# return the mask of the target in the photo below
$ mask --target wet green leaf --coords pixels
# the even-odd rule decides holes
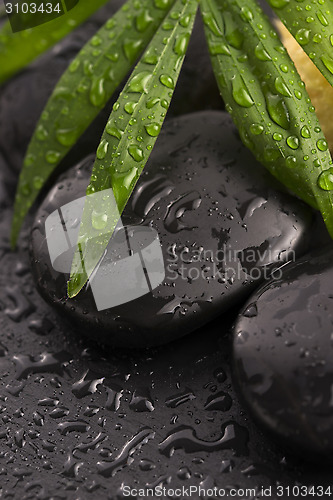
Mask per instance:
[[[303,49],[322,73],[331,85],[333,85],[333,13],[332,2],[329,0],[315,0],[311,1],[305,0],[267,0],[270,5],[281,20]]]
[[[198,0],[178,0],[157,32],[131,76],[115,105],[102,137],[94,166],[90,183],[87,189],[87,195],[108,189],[112,189],[119,212],[121,214],[148,159],[161,128],[182,66],[192,29],[198,5]],[[73,260],[71,278],[68,284],[68,296],[72,297],[78,294],[102,257],[118,221],[118,216],[113,209],[111,197],[106,194],[96,206],[95,197],[87,196],[83,214],[77,250]],[[103,231],[100,230],[101,215],[103,222]],[[94,222],[97,215],[97,224]]]
[[[60,79],[41,116],[27,151],[19,181],[15,203],[11,240],[12,245],[15,246],[20,228],[25,217],[45,182],[107,102],[151,39],[175,0],[128,0],[124,5],[94,36],[83,48]]]
[[[306,90],[292,62],[269,21],[259,8],[255,0],[247,0],[246,5],[240,0],[200,0],[205,30],[214,70],[221,94],[245,144],[268,170],[298,196],[314,207],[320,209],[330,234],[333,238],[333,192],[332,161],[325,138]]]
[[[13,33],[9,22],[6,22],[0,30],[0,83],[5,81],[26,66],[32,61],[50,48],[91,16],[96,11],[105,4],[109,0],[80,0],[79,4],[66,14],[47,23],[24,31]]]

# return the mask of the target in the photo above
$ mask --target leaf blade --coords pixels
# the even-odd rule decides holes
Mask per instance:
[[[103,254],[118,222],[118,216],[123,210],[146,163],[158,136],[180,72],[193,26],[198,5],[198,0],[177,0],[172,11],[154,37],[129,79],[116,104],[105,129],[94,166],[90,183],[87,189],[87,198],[84,209],[78,242],[78,247],[73,260],[71,275],[68,285],[68,297],[76,296],[89,278]],[[89,195],[107,189],[112,189],[119,213],[113,214],[111,201],[108,197],[96,212],[108,215],[108,226],[103,234],[92,229],[93,216],[96,211],[96,203],[90,203]],[[172,33],[166,38],[168,32]]]
[[[329,3],[321,0],[312,2],[312,5],[303,5],[296,0],[267,0],[269,4],[280,19],[312,61],[318,68],[332,86],[333,84],[333,48],[332,44],[333,40],[332,34],[333,22],[333,10]],[[295,14],[295,13],[297,13],[297,20]]]
[[[269,171],[291,190],[306,202],[316,208],[320,208],[329,232],[333,238],[333,195],[331,191],[320,188],[320,175],[328,176],[332,161],[327,144],[305,88],[292,62],[269,21],[259,8],[254,0],[248,0],[246,7],[238,0],[231,0],[228,4],[215,0],[201,0],[201,5],[207,38],[214,70],[221,94],[226,103],[226,108],[231,114],[245,144]]]
[[[71,63],[58,82],[41,116],[27,150],[17,190],[11,236],[11,245],[15,246],[22,222],[46,181],[79,138],[98,114],[131,68],[137,56],[149,42],[158,26],[175,0],[165,0],[158,2],[151,0],[144,0],[139,4],[134,0],[128,0],[124,5],[90,40]],[[156,7],[156,3],[162,7]]]

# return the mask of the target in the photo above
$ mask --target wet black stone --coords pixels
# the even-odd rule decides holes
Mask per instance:
[[[31,137],[40,115],[49,98],[56,83],[71,61],[83,46],[105,22],[110,17],[121,7],[125,0],[112,0],[86,23],[80,27],[26,69],[3,86],[0,91],[0,152],[6,160],[10,168],[17,173],[21,170],[23,159]],[[169,117],[180,114],[201,109],[223,108],[223,103],[219,93],[211,65],[201,19],[198,17],[182,71],[168,115]],[[106,123],[121,89],[119,88],[79,141],[72,149],[68,156],[62,161],[62,168],[65,169],[79,161],[87,155],[95,151]]]
[[[123,215],[123,224],[151,226],[157,230],[162,245],[166,274],[163,283],[149,293],[128,303],[98,313],[89,288],[70,301],[66,296],[66,283],[68,275],[57,273],[51,266],[45,235],[45,219],[57,208],[84,195],[93,163],[92,156],[63,176],[49,193],[38,211],[32,230],[32,267],[38,288],[43,297],[63,313],[79,324],[82,329],[100,341],[127,347],[161,344],[188,333],[242,301],[270,271],[268,266],[274,263],[280,265],[290,252],[303,252],[306,245],[305,236],[311,218],[305,206],[288,195],[278,192],[271,177],[242,145],[227,113],[205,112],[181,117],[166,125]]]
[[[333,458],[333,401],[332,397],[333,377],[333,345],[332,341],[333,309],[333,249],[330,245],[323,250],[318,250],[293,263],[287,264],[282,270],[282,275],[261,287],[251,298],[236,322],[233,345],[235,377],[242,395],[256,420],[273,434],[279,441],[290,447],[307,459],[316,459],[319,454]],[[250,308],[253,314],[247,314]]]

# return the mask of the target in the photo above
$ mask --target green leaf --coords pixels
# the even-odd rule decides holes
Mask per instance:
[[[268,170],[297,195],[312,206],[320,209],[330,234],[333,238],[333,213],[332,209],[333,193],[333,172],[332,161],[326,141],[305,88],[291,60],[271,24],[254,0],[247,0],[246,5],[240,0],[201,0],[201,6],[209,48],[214,70],[221,94],[246,146],[251,149],[255,156]]]
[[[278,16],[287,28],[331,85],[333,85],[333,16],[332,2],[325,0],[313,0],[311,3],[298,0],[268,0],[268,2]]]
[[[192,30],[199,0],[178,0],[158,31],[129,79],[116,104],[105,129],[97,154],[90,183],[87,189],[87,196],[81,224],[77,250],[73,260],[71,278],[68,284],[68,296],[72,297],[78,294],[102,257],[123,210],[148,159],[159,133],[172,97],[185,55]],[[118,210],[114,210],[111,196],[98,197],[99,202],[91,195],[107,189],[112,189]],[[101,220],[103,228],[101,233]]]
[[[85,21],[96,11],[105,4],[109,0],[80,0],[77,6],[64,15],[42,25],[26,30],[15,33],[13,33],[9,22],[7,21],[0,30],[0,83],[4,82],[26,66],[32,61],[50,48]]]
[[[42,114],[28,148],[19,180],[15,204],[11,238],[12,246],[15,246],[19,230],[26,215],[47,179],[105,105],[128,72],[140,53],[144,50],[175,0],[128,0],[124,5],[96,34],[83,48],[60,79]]]

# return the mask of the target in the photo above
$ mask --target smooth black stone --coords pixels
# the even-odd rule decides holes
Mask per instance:
[[[57,208],[84,195],[94,158],[89,158],[63,176],[49,193],[38,211],[32,231],[32,266],[37,285],[43,297],[78,323],[86,331],[101,341],[126,347],[162,344],[188,333],[242,301],[263,280],[265,266],[274,262],[280,265],[290,251],[303,252],[306,246],[306,235],[311,218],[306,207],[290,196],[276,191],[272,178],[255,160],[241,143],[229,115],[222,112],[202,112],[170,121],[164,129],[123,215],[123,224],[153,226],[159,234],[166,268],[165,281],[153,291],[131,302],[98,313],[90,289],[82,292],[74,299],[66,300],[66,283],[68,276],[54,271],[50,262],[45,235],[45,219]],[[254,256],[263,260],[258,264],[248,260]],[[174,253],[178,259],[178,265],[174,264]],[[184,262],[183,272],[180,267],[181,258]],[[231,265],[237,271],[236,275],[232,272]],[[242,269],[241,260],[248,271]]]
[[[83,46],[104,23],[108,17],[112,16],[124,2],[124,0],[112,0],[86,23],[60,42],[51,50],[2,87],[0,93],[0,152],[5,158],[9,166],[17,173],[21,170],[22,162],[33,132],[41,113],[49,98],[56,83],[71,61]],[[186,57],[168,116],[170,117],[188,112],[204,109],[222,109],[224,105],[219,93],[211,65],[201,19],[198,16]],[[62,162],[62,169],[65,170],[96,150],[106,123],[121,89],[120,87],[74,147]]]
[[[333,280],[333,247],[330,245],[323,250],[318,250],[293,263],[287,264],[282,270],[282,276],[265,284],[249,299],[235,325],[233,347],[235,378],[243,397],[256,420],[273,434],[277,439],[293,449],[307,459],[316,459],[319,454],[333,458],[333,402],[332,398],[333,376],[333,346],[332,342],[333,302],[332,284]]]

